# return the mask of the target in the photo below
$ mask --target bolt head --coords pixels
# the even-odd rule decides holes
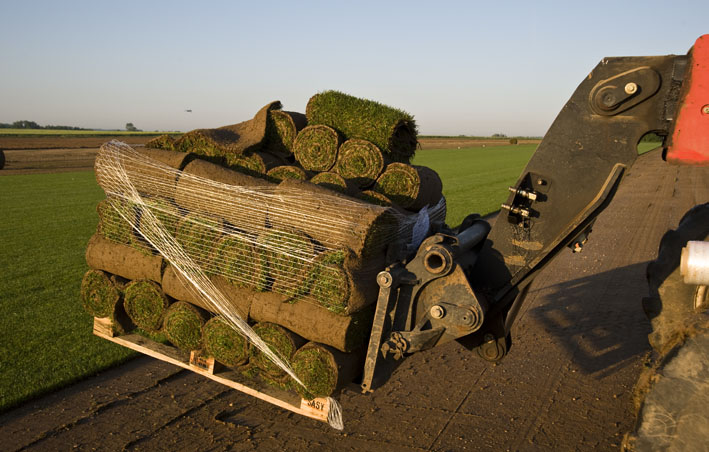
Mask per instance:
[[[709,104],[702,106],[702,113],[705,115],[709,115]]]
[[[440,319],[444,317],[445,316],[445,312],[444,308],[439,305],[435,305],[430,308],[430,314],[432,318],[436,319]]]
[[[381,271],[377,276],[377,283],[382,287],[387,288],[391,286],[393,281],[392,277],[390,273],[385,271]]]
[[[633,94],[637,91],[638,87],[636,83],[632,82],[625,84],[625,90],[626,94]]]

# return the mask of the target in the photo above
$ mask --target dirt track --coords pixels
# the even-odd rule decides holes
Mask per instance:
[[[614,450],[625,432],[632,428],[632,389],[648,349],[646,337],[650,327],[640,308],[640,299],[647,294],[644,277],[646,263],[653,258],[660,238],[666,228],[673,227],[690,206],[709,199],[709,169],[673,167],[661,161],[658,151],[643,155],[630,172],[610,208],[599,217],[589,242],[581,255],[565,252],[536,279],[513,333],[514,345],[508,357],[496,367],[483,362],[455,343],[408,357],[385,386],[368,397],[348,390],[339,397],[344,412],[345,428],[343,434],[315,421],[299,417],[195,375],[149,358],[140,358],[0,416],[0,435],[5,450],[156,450],[184,451],[201,450],[358,450],[379,451],[538,450]]]

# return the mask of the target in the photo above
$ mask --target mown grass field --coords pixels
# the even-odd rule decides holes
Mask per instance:
[[[502,146],[418,151],[413,163],[430,167],[438,172],[443,182],[443,191],[448,206],[447,223],[451,226],[457,226],[469,213],[477,213],[484,215],[497,211],[508,196],[508,187],[514,183],[536,148],[536,144]]]
[[[89,237],[94,233],[98,219],[94,208],[103,195],[91,171],[74,173],[7,176],[0,177],[0,229],[3,233],[3,244],[0,253],[0,347],[2,362],[0,369],[0,411],[27,398],[56,388],[125,360],[131,353],[116,345],[92,336],[92,318],[82,310],[79,300],[79,286],[86,268],[84,253]]]
[[[97,185],[92,171],[70,173],[4,176],[0,178],[0,228],[3,232],[3,244],[0,256],[0,310],[0,352],[2,359],[0,370],[0,412],[27,399],[55,389],[126,360],[134,354],[128,350],[92,335],[92,318],[82,310],[79,299],[80,282],[87,267],[84,260],[85,247],[97,224],[96,205],[105,195]],[[448,204],[448,224],[455,227],[469,213],[487,214],[496,211],[507,196],[507,187],[514,184],[537,145],[518,145],[481,148],[422,150],[417,153],[414,163],[431,167],[440,174]]]

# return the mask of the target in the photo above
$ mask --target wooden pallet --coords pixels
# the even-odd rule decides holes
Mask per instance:
[[[317,398],[309,401],[301,398],[293,393],[280,390],[254,380],[250,380],[243,376],[240,372],[217,366],[212,358],[205,358],[195,351],[189,354],[174,347],[156,342],[137,334],[115,335],[113,324],[110,318],[95,318],[93,330],[94,335],[158,359],[189,370],[249,395],[301,415],[309,417],[327,423],[330,406],[327,398]]]

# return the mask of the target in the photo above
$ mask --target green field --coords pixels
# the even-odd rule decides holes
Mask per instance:
[[[447,222],[450,226],[457,226],[469,213],[477,213],[484,215],[497,211],[508,196],[508,187],[514,183],[536,148],[536,143],[527,145],[517,145],[437,150],[426,150],[418,151],[413,163],[430,167],[437,171],[443,181],[443,192],[448,205]]]
[[[94,233],[98,219],[94,208],[103,195],[94,178],[93,171],[72,173],[7,176],[0,177],[0,228],[3,232],[3,244],[0,256],[0,308],[0,354],[2,361],[0,372],[0,411],[30,397],[56,388],[125,360],[131,353],[119,346],[92,336],[92,318],[81,309],[79,301],[79,286],[86,268],[84,253],[89,237]]]
[[[22,129],[0,128],[0,136],[119,136],[149,136],[165,134],[176,135],[182,134],[182,132],[138,131],[104,130],[69,130],[47,129]]]

